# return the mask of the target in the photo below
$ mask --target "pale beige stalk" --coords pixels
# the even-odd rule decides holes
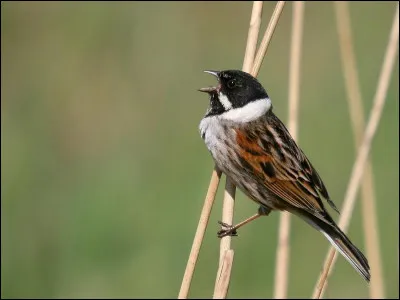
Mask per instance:
[[[186,268],[178,298],[183,299],[187,298],[192,278],[207,224],[215,197],[216,192],[219,182],[221,174],[215,166],[210,182],[208,191],[190,254]],[[233,259],[233,250],[230,249],[230,238],[225,237],[221,240],[220,265],[217,275],[216,286],[214,290],[214,296],[225,298],[228,290],[231,270]],[[244,56],[246,57],[244,64],[243,70],[249,72],[252,70],[251,74],[256,77],[260,67],[280,15],[286,1],[279,1],[276,6],[263,39],[262,43],[256,57],[256,66],[250,67],[252,63],[251,58],[255,56],[250,54]],[[224,209],[223,216],[223,221],[232,224],[233,218],[233,208],[235,189],[234,185],[227,178],[225,193]],[[253,26],[251,21],[250,27],[255,29],[249,29],[249,34],[252,30],[252,38],[248,37],[248,43],[257,43],[258,35],[255,31],[261,22],[255,21]],[[252,14],[259,14],[259,17],[252,17],[251,20],[256,20],[257,18],[261,18],[260,1],[254,2]],[[255,51],[256,47],[248,46],[245,51]],[[254,6],[260,7],[257,10]],[[229,213],[231,215],[228,220]]]
[[[206,196],[195,235],[183,278],[179,294],[177,299],[186,299],[190,288],[191,282],[196,264],[206,229],[209,219],[211,211],[214,201],[221,175],[221,170],[220,172],[216,166],[212,173],[208,191]]]
[[[289,104],[288,129],[294,139],[297,140],[298,128],[298,114],[300,79],[300,72],[301,50],[303,29],[304,9],[305,4],[303,1],[293,2],[292,27],[291,47],[290,58],[289,83]],[[288,278],[288,274],[290,255],[290,215],[287,211],[280,214],[280,221],[278,237],[278,242],[276,256],[275,278],[274,297],[276,299],[282,299],[287,297]]]
[[[365,124],[361,92],[358,77],[356,62],[354,55],[352,34],[349,9],[349,4],[345,1],[335,1],[334,6],[336,14],[336,23],[339,36],[339,42],[347,92],[347,96],[356,150],[360,146]],[[370,284],[370,298],[375,299],[381,299],[385,298],[382,270],[382,261],[380,251],[380,245],[378,231],[377,213],[375,201],[375,194],[371,159],[367,159],[365,170],[361,187],[361,195],[363,215],[363,220],[364,236],[366,243],[366,255],[368,259],[371,270],[371,278],[373,278]]]
[[[222,262],[220,262],[219,268],[217,274],[217,280],[215,280],[219,283],[215,286],[214,294],[213,295],[213,299],[225,299],[229,288],[231,273],[233,262],[234,255],[234,251],[231,249],[225,251],[225,254]]]
[[[378,125],[385,102],[386,95],[395,61],[398,48],[399,32],[399,6],[397,5],[389,40],[379,79],[377,90],[374,97],[374,101],[370,116],[357,156],[356,160],[353,166],[352,172],[346,193],[341,216],[338,225],[346,233],[354,206],[358,189],[360,184],[367,160],[372,141]],[[336,260],[336,251],[331,247],[326,258],[322,272],[317,283],[313,294],[313,298],[321,298],[325,289],[325,285],[331,269]]]
[[[254,54],[245,55],[245,61],[243,67],[243,71],[248,72],[251,70],[251,74],[256,77],[264,57],[282,11],[285,1],[279,1],[276,6],[265,33],[259,49],[252,69],[250,67],[252,62],[251,62],[249,57],[254,57]],[[232,211],[232,214],[226,213],[222,213],[227,219],[222,221],[229,224],[233,224],[233,211],[234,201],[235,187],[227,177],[224,201],[224,207],[226,207],[227,212]],[[228,236],[223,238],[222,237],[220,249],[220,266],[219,270],[222,272],[221,264],[224,260],[225,255],[230,248],[231,237]],[[248,43],[257,43],[258,34],[250,34],[251,28],[249,28],[249,32]],[[250,49],[255,52],[256,47],[251,46],[247,46],[246,51]],[[218,271],[216,280],[218,283],[218,278],[225,278]],[[220,290],[217,282],[214,292],[214,296],[216,295],[215,291]],[[253,12],[257,11],[253,6]],[[260,19],[261,17],[261,10],[260,12]]]
[[[246,46],[245,54],[244,59],[242,70],[245,72],[250,73],[251,69],[253,65],[254,59],[256,52],[257,44],[259,35],[259,31],[261,23],[262,12],[263,6],[263,1],[254,1],[252,11]]]
[[[254,76],[255,77],[257,76],[262,63],[274,32],[282,11],[285,4],[285,1],[278,1],[276,5],[273,13],[260,45],[256,55],[252,69],[250,74]]]
[[[213,298],[225,298],[229,287],[229,283],[231,269],[233,262],[233,251],[230,247],[231,243],[231,236],[226,236],[220,239],[220,254],[219,267],[217,273]],[[261,20],[263,1],[254,1],[250,22],[243,66],[243,71],[250,72],[253,62],[257,45],[259,30],[261,24]],[[226,180],[225,190],[223,203],[222,222],[229,224],[233,224],[234,206],[236,188],[228,176]]]

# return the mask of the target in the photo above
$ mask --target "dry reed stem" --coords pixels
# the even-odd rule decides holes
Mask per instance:
[[[253,64],[253,72],[251,73],[253,76],[257,76],[258,72],[275,29],[285,2],[283,1],[279,1],[276,6],[270,21],[256,57],[256,68]],[[223,210],[223,216],[226,216],[226,220],[222,221],[229,224],[233,224],[233,212],[234,202],[235,186],[231,183],[229,178],[227,178],[226,185],[224,201],[224,207],[226,207],[227,212],[224,214],[225,208]],[[227,236],[227,237],[222,238],[221,242],[220,251],[220,266],[224,259],[224,255],[225,256],[230,246],[231,237]],[[245,62],[243,66],[243,71],[248,72],[250,71],[250,59],[251,55],[245,55]],[[257,43],[258,35],[254,34],[250,34],[251,28],[249,28],[249,34],[248,43]],[[217,286],[219,285],[218,280],[219,276],[217,273],[217,282],[214,291],[221,289]],[[255,52],[256,47],[248,46],[247,45],[246,49],[254,49]],[[253,12],[257,11],[253,6]],[[259,12],[261,17],[261,9]],[[225,286],[228,288],[229,284]],[[257,30],[259,30],[259,25]],[[261,24],[261,20],[259,23]],[[254,53],[252,56],[254,57]],[[222,267],[221,270],[222,273]]]
[[[285,1],[278,1],[276,5],[273,13],[260,45],[256,56],[254,60],[254,62],[252,70],[250,74],[255,77],[257,76],[263,60],[264,58],[270,42],[278,21],[282,11],[285,4]]]
[[[215,197],[221,176],[221,172],[216,166],[212,173],[210,182],[202,210],[190,253],[178,297],[178,299],[186,299],[190,288],[191,282],[198,257],[208,222]]]
[[[288,129],[294,139],[297,140],[298,126],[298,108],[299,98],[300,76],[301,46],[303,29],[304,9],[305,4],[303,1],[293,2],[292,27],[291,50],[290,55],[289,88],[289,106]],[[290,215],[287,211],[280,214],[280,220],[276,258],[275,278],[274,297],[276,299],[287,298],[288,275],[290,252],[290,244],[289,240],[290,236]]]
[[[223,262],[221,263],[217,274],[218,278],[217,280],[219,284],[216,286],[216,290],[214,292],[213,299],[222,299],[226,298],[227,292],[229,288],[231,272],[233,263],[234,252],[231,248],[230,250],[227,250],[225,256],[224,254]]]
[[[399,30],[399,6],[397,5],[396,11],[384,60],[379,78],[377,90],[374,98],[374,102],[366,129],[358,153],[355,163],[354,163],[351,176],[346,193],[343,210],[338,224],[341,229],[346,232],[354,206],[358,189],[360,184],[372,141],[378,125],[385,101],[387,91],[398,48]],[[331,247],[326,258],[322,272],[317,283],[313,294],[313,298],[321,298],[325,290],[326,280],[330,273],[331,267],[336,262],[336,251]]]
[[[355,142],[355,150],[360,146],[365,124],[362,100],[355,57],[354,56],[353,43],[348,2],[341,2],[335,1],[334,6],[336,14],[336,21],[339,37],[339,41],[347,93],[347,97],[352,124],[353,133]],[[368,159],[366,163],[361,192],[362,198],[364,236],[366,243],[366,252],[371,269],[371,278],[373,278],[370,284],[370,298],[375,299],[381,299],[385,298],[382,270],[382,263],[380,251],[378,231],[378,225],[376,213],[375,194],[371,159]]]
[[[262,1],[254,1],[250,21],[243,66],[243,71],[249,72],[253,64],[258,38],[261,21],[262,8],[263,4]],[[232,253],[229,257],[233,260],[233,252],[230,248],[231,242],[231,236],[226,236],[220,239],[220,249],[219,270],[217,274],[214,290],[214,297],[225,297],[229,286],[229,281],[227,284],[222,280],[230,279],[231,268],[233,261],[229,261],[229,268],[223,267],[227,265],[228,254]],[[226,181],[223,204],[222,222],[229,224],[233,224],[234,207],[236,187],[227,176]]]
[[[279,1],[276,6],[267,28],[260,47],[256,57],[257,68],[254,64],[251,75],[257,76],[260,67],[278,21],[285,2],[283,1]],[[227,177],[224,201],[223,219],[225,215],[227,219],[222,221],[229,224],[233,224],[233,213],[234,201],[235,187]],[[228,236],[221,239],[220,254],[220,265],[221,273],[224,272],[221,266],[225,256],[226,256],[230,247],[231,237]],[[254,55],[249,55],[245,54],[245,61],[243,67],[243,71],[248,72],[251,70],[251,64],[249,57],[254,57]],[[214,291],[214,295],[216,295],[216,291],[221,290],[221,284],[218,282],[220,278],[224,278],[228,276],[223,276],[218,271],[217,275],[216,284]],[[256,44],[258,39],[258,34],[254,33],[250,35],[251,28],[249,28],[249,37],[247,43],[252,43]],[[253,7],[253,13],[259,12],[259,18],[261,18],[261,10],[257,10]],[[246,46],[246,51],[252,48],[254,52],[257,47],[250,46]],[[230,272],[231,268],[227,268],[225,272]],[[225,292],[220,294],[220,295],[224,294],[226,297],[227,289]],[[230,286],[228,284],[224,286],[226,289]],[[253,29],[259,31],[259,25],[257,29]],[[260,20],[259,24],[261,24]]]
[[[263,3],[263,1],[254,1],[252,11],[250,23],[249,27],[248,36],[245,53],[243,65],[242,70],[248,73],[250,72],[253,65],[257,44],[261,22]]]
[[[185,271],[178,299],[186,299],[188,294],[195,267],[206,228],[219,183],[221,173],[215,165],[207,194],[194,240]],[[263,39],[262,44],[264,44],[260,48],[256,58],[257,62],[257,66],[251,70],[254,77],[257,75],[271,38],[284,5],[285,1],[279,1],[277,4]],[[223,277],[228,279],[228,283],[226,286],[226,292],[229,285],[230,271],[231,267],[224,269],[228,270],[229,277]],[[233,262],[233,250],[231,256],[228,252],[224,251],[223,256],[227,257],[228,254]],[[235,188],[232,190],[226,189],[226,195],[229,191],[233,196]],[[226,181],[229,185],[229,180]],[[252,9],[257,12],[255,8]],[[223,269],[221,266],[221,273]],[[257,38],[255,42],[257,42]]]
[[[232,224],[233,220],[234,210],[234,204],[236,189],[234,185],[228,177],[226,177],[226,182],[225,187],[223,204],[222,213],[222,222],[228,224]],[[225,255],[227,250],[230,250],[231,240],[231,236],[226,236],[221,238],[220,245],[220,264],[222,264]],[[216,281],[216,286],[218,283]]]

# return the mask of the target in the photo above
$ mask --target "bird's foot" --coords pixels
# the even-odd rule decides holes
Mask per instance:
[[[238,236],[236,229],[234,226],[226,224],[226,223],[219,221],[217,222],[225,229],[221,229],[217,234],[218,237],[221,238],[227,236]]]

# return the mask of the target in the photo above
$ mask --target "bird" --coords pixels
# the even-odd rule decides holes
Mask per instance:
[[[283,123],[273,112],[272,102],[266,91],[257,79],[248,73],[238,70],[228,70],[218,71],[206,70],[205,72],[217,77],[218,85],[200,88],[199,91],[209,94],[209,105],[199,125],[199,132],[217,167],[249,198],[260,205],[256,214],[234,226],[220,222],[223,229],[217,233],[219,238],[229,235],[233,236],[237,235],[237,229],[261,216],[267,216],[272,211],[286,211],[299,217],[323,234],[328,240],[366,281],[370,282],[370,268],[367,259],[338,226],[325,208],[324,201],[339,214],[339,211],[331,199],[321,178],[307,157],[296,143]]]

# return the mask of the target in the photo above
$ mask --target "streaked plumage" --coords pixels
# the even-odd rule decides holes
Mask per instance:
[[[217,87],[199,89],[210,94],[210,106],[200,124],[200,132],[215,162],[222,172],[229,176],[236,186],[268,212],[272,210],[286,210],[300,217],[325,235],[328,239],[366,280],[370,279],[369,268],[367,260],[361,252],[356,248],[339,228],[324,207],[323,199],[335,210],[339,211],[331,200],[322,180],[310,162],[302,151],[297,145],[284,125],[273,113],[271,102],[266,92],[259,82],[249,74],[239,71],[232,70],[219,72],[207,71],[217,77],[219,82]]]

